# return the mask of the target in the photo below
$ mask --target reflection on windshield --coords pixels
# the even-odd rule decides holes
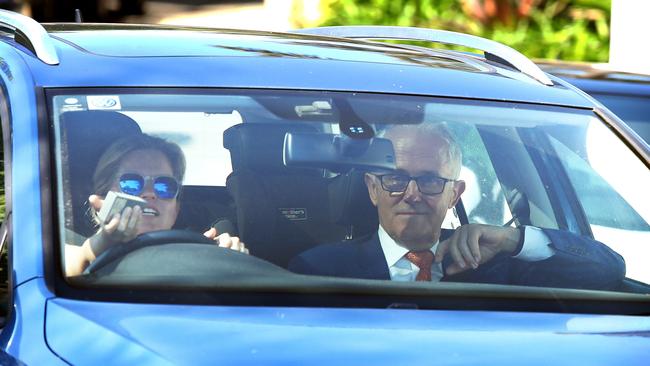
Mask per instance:
[[[124,113],[138,122],[144,132],[165,138],[182,146],[185,153],[193,157],[193,163],[188,166],[184,183],[190,185],[208,185],[212,184],[225,185],[226,177],[232,170],[228,153],[222,149],[212,149],[206,150],[204,146],[223,146],[223,133],[227,128],[242,122],[242,116],[234,109],[231,113],[183,112],[159,112],[155,111],[141,112],[128,112]],[[179,124],[183,125],[183,129],[178,129]]]
[[[593,122],[588,125],[587,134],[587,155],[590,167],[606,180],[609,185],[628,202],[647,224],[650,220],[650,195],[638,195],[646,187],[650,187],[650,175],[644,174],[635,174],[632,180],[625,172],[642,172],[647,171],[643,163],[634,157],[632,152],[607,129],[603,124]]]

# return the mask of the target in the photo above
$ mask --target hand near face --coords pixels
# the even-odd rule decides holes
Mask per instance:
[[[211,228],[207,231],[203,235],[212,240],[214,240],[219,247],[228,248],[232,250],[238,251],[245,254],[249,254],[249,250],[246,248],[244,243],[237,237],[231,236],[227,233],[218,234],[216,228]]]
[[[106,223],[101,223],[100,234],[104,236],[109,242],[127,242],[134,239],[137,235],[137,226],[142,216],[142,209],[139,205],[132,208],[127,206],[120,214],[115,215]],[[89,203],[93,206],[96,211],[99,211],[103,205],[104,200],[100,196],[94,195],[89,196]]]
[[[134,208],[127,207],[119,214],[114,216],[106,223],[100,223],[101,227],[97,233],[86,240],[81,247],[73,246],[66,246],[66,275],[71,276],[78,275],[82,273],[88,265],[111,246],[123,242],[128,242],[137,236],[137,226],[142,216],[142,210],[138,205]],[[99,195],[91,195],[88,200],[90,205],[98,212],[103,205],[104,201]]]
[[[446,275],[453,275],[471,269],[476,269],[481,264],[488,262],[497,254],[503,252],[511,254],[517,249],[521,233],[518,229],[510,227],[504,227],[476,224],[470,224],[462,226],[455,230],[454,234],[449,238],[438,245],[435,255],[435,261],[439,264],[446,255],[450,255],[454,262],[446,268]]]

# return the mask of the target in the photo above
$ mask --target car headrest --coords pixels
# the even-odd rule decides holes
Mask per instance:
[[[64,197],[69,197],[71,201],[66,201],[66,227],[82,235],[92,235],[94,229],[91,218],[86,214],[88,210],[87,199],[92,192],[92,178],[95,168],[102,153],[116,140],[125,136],[142,133],[140,128],[136,122],[126,115],[113,111],[91,111],[71,111],[61,114],[62,137],[63,141],[62,161],[67,162],[67,170],[64,168],[64,187],[69,187],[70,192],[65,192]]]
[[[364,172],[359,170],[354,169],[332,179],[329,188],[330,215],[332,222],[352,228],[348,234],[354,238],[375,232],[378,227],[378,215],[376,207],[372,203],[369,196],[367,187],[364,181]]]
[[[290,169],[284,165],[283,158],[284,137],[287,132],[318,132],[313,126],[287,123],[277,124],[244,123],[230,127],[224,132],[223,141],[224,148],[230,150],[233,171],[245,169],[261,172],[266,172]]]

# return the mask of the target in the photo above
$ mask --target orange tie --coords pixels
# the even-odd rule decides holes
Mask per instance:
[[[434,257],[433,253],[429,249],[424,251],[409,251],[405,256],[408,260],[414,264],[419,267],[419,271],[416,277],[416,281],[431,281],[431,268]]]

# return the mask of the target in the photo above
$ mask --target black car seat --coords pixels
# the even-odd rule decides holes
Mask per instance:
[[[332,179],[328,187],[329,191],[330,210],[331,220],[336,224],[347,227],[346,240],[352,240],[376,232],[378,228],[378,215],[376,207],[372,203],[364,179],[364,170],[353,169]]]
[[[235,214],[234,203],[232,198],[225,187],[221,186],[189,186],[185,185],[183,188],[180,203],[180,210],[173,229],[189,230],[202,233],[221,220],[236,221]],[[235,231],[230,234],[237,234]]]
[[[95,168],[102,153],[116,140],[128,135],[141,133],[141,129],[136,122],[129,117],[119,112],[94,110],[90,111],[71,111],[63,113],[60,118],[62,129],[62,162],[65,221],[65,228],[84,237],[90,236],[97,230],[89,210],[88,197],[92,192],[92,178]]]
[[[235,202],[237,222],[240,237],[254,255],[285,267],[291,258],[303,251],[320,243],[342,240],[345,236],[346,228],[332,222],[330,218],[328,188],[331,179],[326,177],[324,169],[286,167],[283,161],[283,145],[286,132],[318,132],[314,127],[304,124],[265,124],[245,123],[231,127],[224,132],[224,147],[230,151],[233,171],[227,179],[226,185]]]

